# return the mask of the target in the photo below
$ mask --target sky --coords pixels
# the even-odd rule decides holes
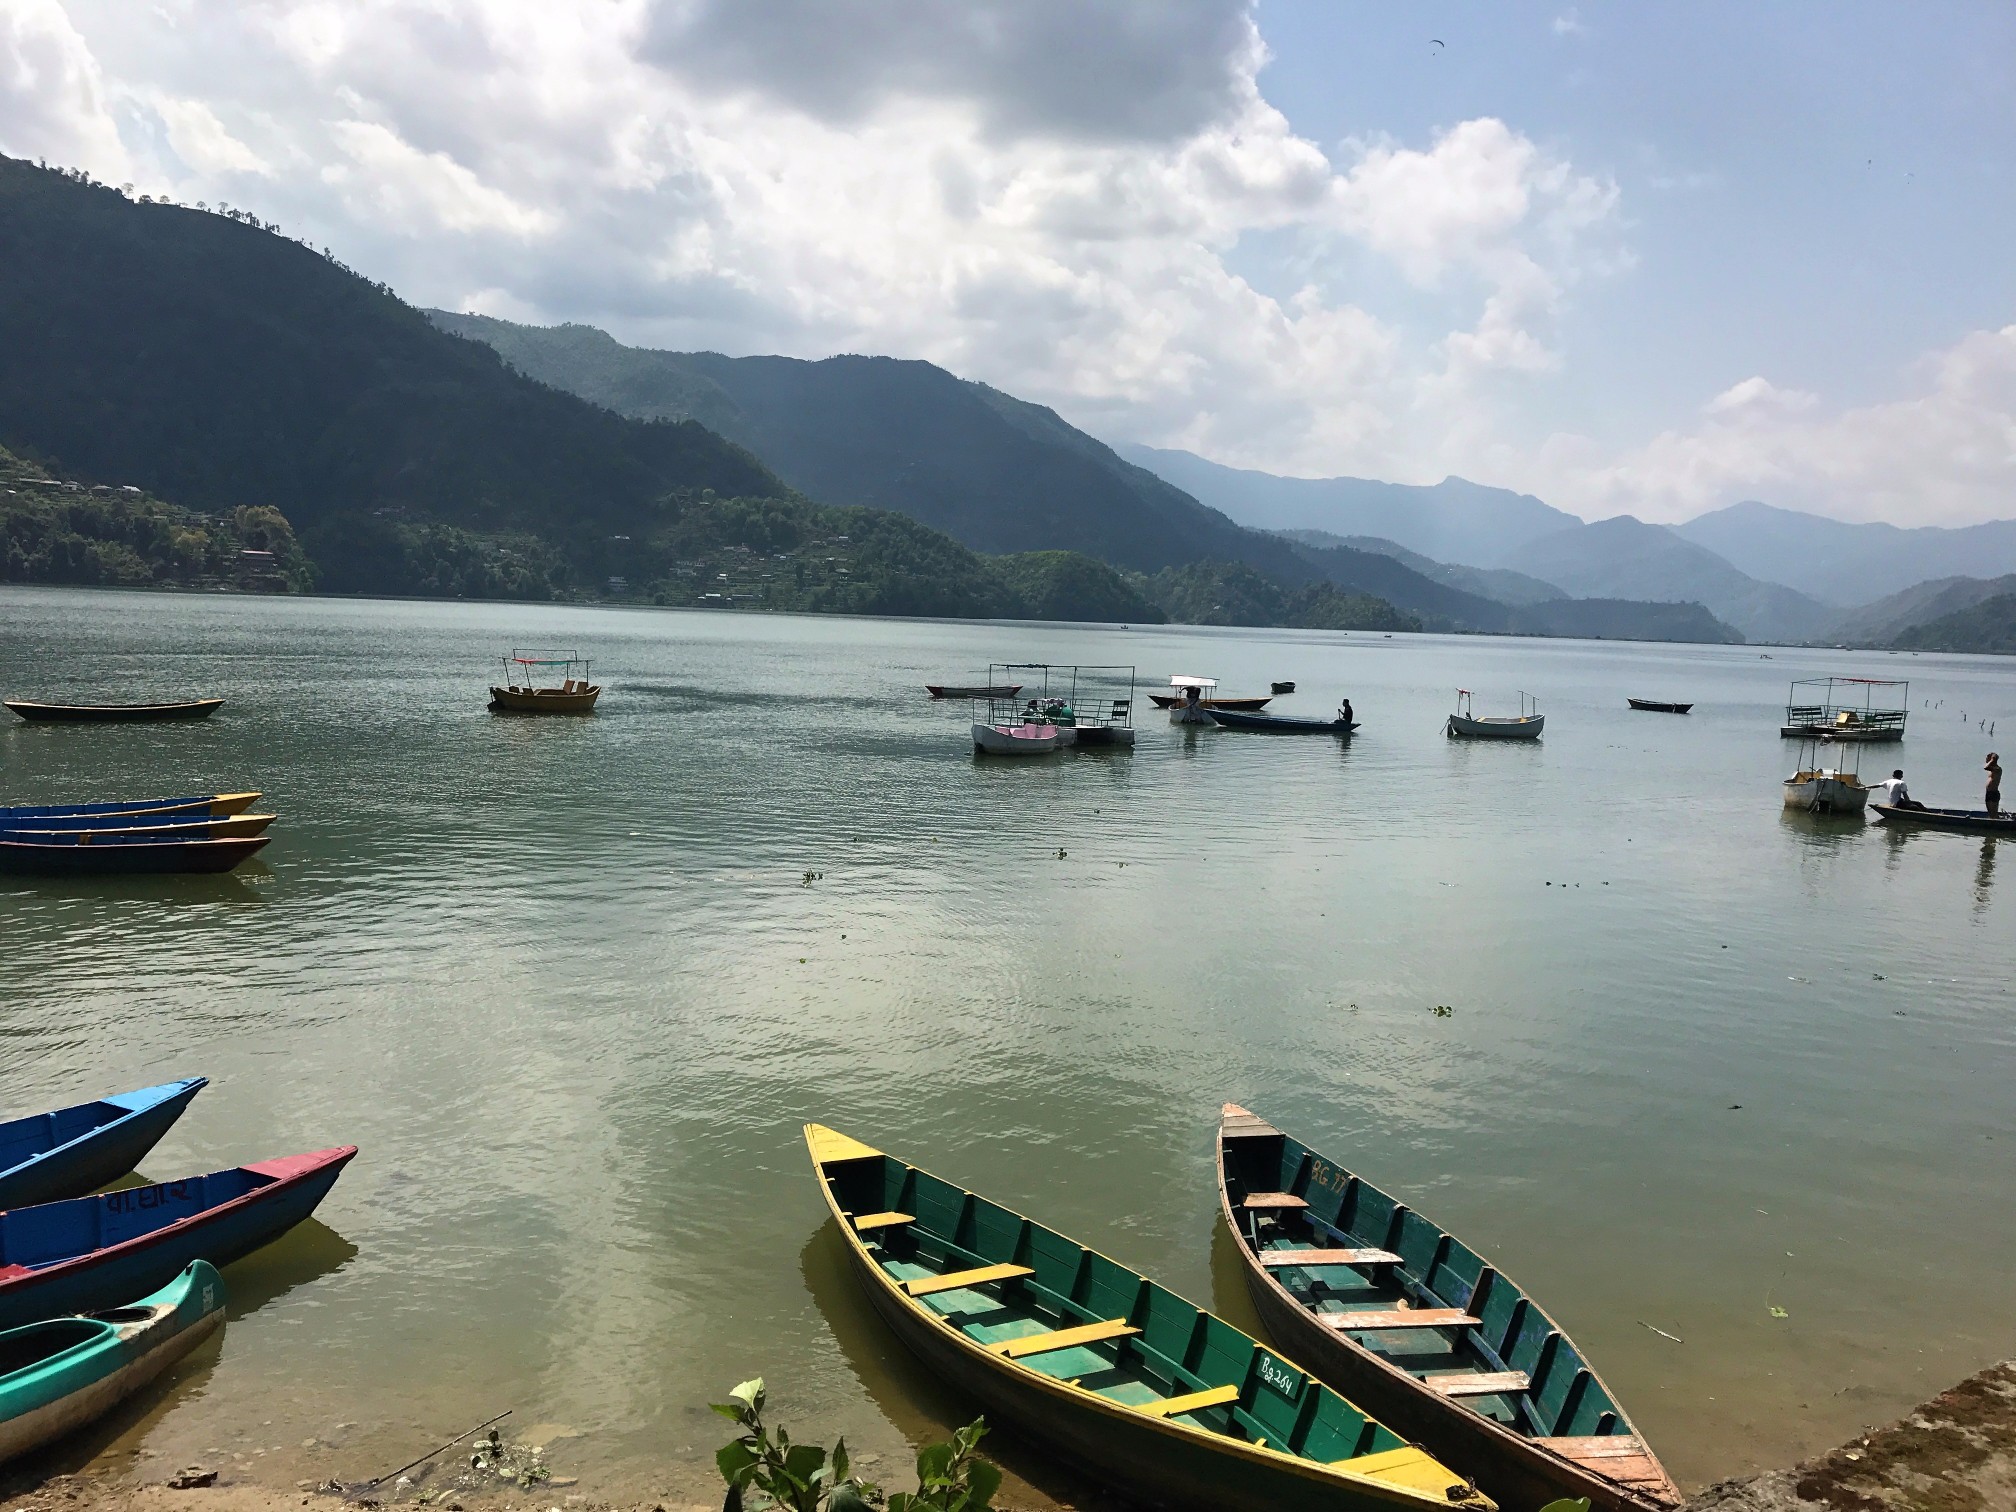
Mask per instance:
[[[0,0],[0,149],[180,202],[246,209],[420,303],[539,323],[587,322],[636,345],[814,357],[854,351],[924,359],[1055,409],[1102,439],[1186,448],[1229,465],[1431,483],[1450,473],[1531,492],[1577,514],[1679,521],[1750,497],[1845,519],[1949,525],[2016,516],[2016,6],[1983,3],[1579,4],[1188,0]]]

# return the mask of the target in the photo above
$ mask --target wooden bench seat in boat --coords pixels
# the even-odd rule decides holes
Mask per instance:
[[[1426,1328],[1477,1327],[1482,1320],[1456,1308],[1438,1309],[1416,1308],[1406,1309],[1328,1313],[1318,1314],[1319,1321],[1333,1329],[1344,1332]]]
[[[903,1286],[910,1297],[918,1298],[942,1292],[980,1286],[993,1282],[1034,1275],[1032,1267],[1003,1263],[935,1276],[920,1277],[906,1281]]]
[[[1019,1359],[1034,1355],[1072,1348],[1106,1340],[1138,1335],[1141,1331],[1120,1318],[990,1343],[987,1348],[994,1353],[1010,1359]]]
[[[1299,1210],[1308,1207],[1305,1199],[1290,1193],[1278,1192],[1259,1192],[1248,1194],[1243,1200],[1242,1205],[1245,1209],[1257,1211],[1276,1210]]]
[[[856,1216],[852,1220],[855,1231],[864,1233],[885,1228],[911,1224],[916,1221],[913,1215],[892,1211]]]
[[[1257,1252],[1259,1264],[1270,1269],[1278,1268],[1324,1266],[1375,1266],[1402,1264],[1402,1257],[1396,1253],[1374,1248],[1349,1248],[1337,1247],[1270,1250]]]
[[[1135,1409],[1149,1416],[1166,1418],[1217,1406],[1230,1405],[1238,1401],[1240,1393],[1237,1386],[1226,1385],[1140,1405]]]
[[[1462,1373],[1424,1377],[1422,1383],[1447,1397],[1519,1394],[1529,1390],[1531,1380],[1527,1373],[1518,1371],[1483,1373]]]

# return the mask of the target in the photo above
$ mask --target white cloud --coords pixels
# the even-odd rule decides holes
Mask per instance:
[[[324,181],[340,188],[351,211],[361,217],[382,216],[407,234],[432,229],[460,232],[499,231],[514,237],[530,236],[551,229],[556,219],[546,211],[519,203],[443,152],[424,152],[408,143],[387,127],[374,122],[348,120],[332,123],[329,132],[350,162],[329,164],[320,171]]]
[[[209,106],[200,101],[157,94],[151,103],[164,122],[172,150],[191,171],[207,176],[221,176],[236,173],[271,174],[274,170],[255,151],[230,133]]]
[[[122,181],[130,168],[127,155],[107,106],[103,81],[95,57],[58,0],[0,0],[0,140],[10,154],[85,169],[104,180]]]
[[[1580,18],[1576,8],[1569,7],[1553,19],[1550,27],[1556,36],[1588,36],[1591,30]]]
[[[2016,514],[2016,324],[1974,333],[1918,363],[1907,396],[1875,404],[1828,409],[1818,395],[1777,387],[1761,377],[1746,378],[1706,404],[1703,422],[1690,430],[1670,430],[1619,457],[1607,457],[1581,437],[1555,437],[1522,472],[1522,485],[1538,488],[1565,507],[1590,516],[1626,510],[1654,520],[1682,520],[1746,497],[1850,520],[1886,520],[1910,524],[1959,524]]]

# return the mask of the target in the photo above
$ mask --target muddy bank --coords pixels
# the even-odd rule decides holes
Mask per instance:
[[[1799,1466],[1713,1485],[1690,1502],[1686,1512],[2016,1512],[2016,1361],[2007,1361],[1978,1373],[1919,1407],[1900,1421],[1868,1433]]]

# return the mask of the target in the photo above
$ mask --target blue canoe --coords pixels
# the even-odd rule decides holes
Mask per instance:
[[[1328,734],[1347,737],[1360,726],[1354,722],[1244,712],[1210,708],[1206,712],[1222,728],[1278,733],[1307,734]]]
[[[0,806],[0,827],[19,827],[17,821],[110,815],[151,814],[191,814],[223,817],[241,812],[264,795],[258,792],[241,792],[184,797],[110,801],[82,804]]]
[[[226,1289],[213,1266],[197,1259],[165,1287],[125,1306],[86,1315],[56,1318],[0,1332],[0,1463],[42,1446],[97,1419],[122,1400],[149,1384],[223,1325]]]
[[[280,1237],[313,1212],[357,1150],[352,1145],[247,1165],[170,1183],[139,1187],[0,1213],[0,1328],[114,1306],[167,1284],[193,1260],[203,1259],[220,1268]]]
[[[180,1116],[208,1079],[199,1077],[162,1084],[0,1124],[0,1210],[46,1203],[87,1193],[133,1170]]]

